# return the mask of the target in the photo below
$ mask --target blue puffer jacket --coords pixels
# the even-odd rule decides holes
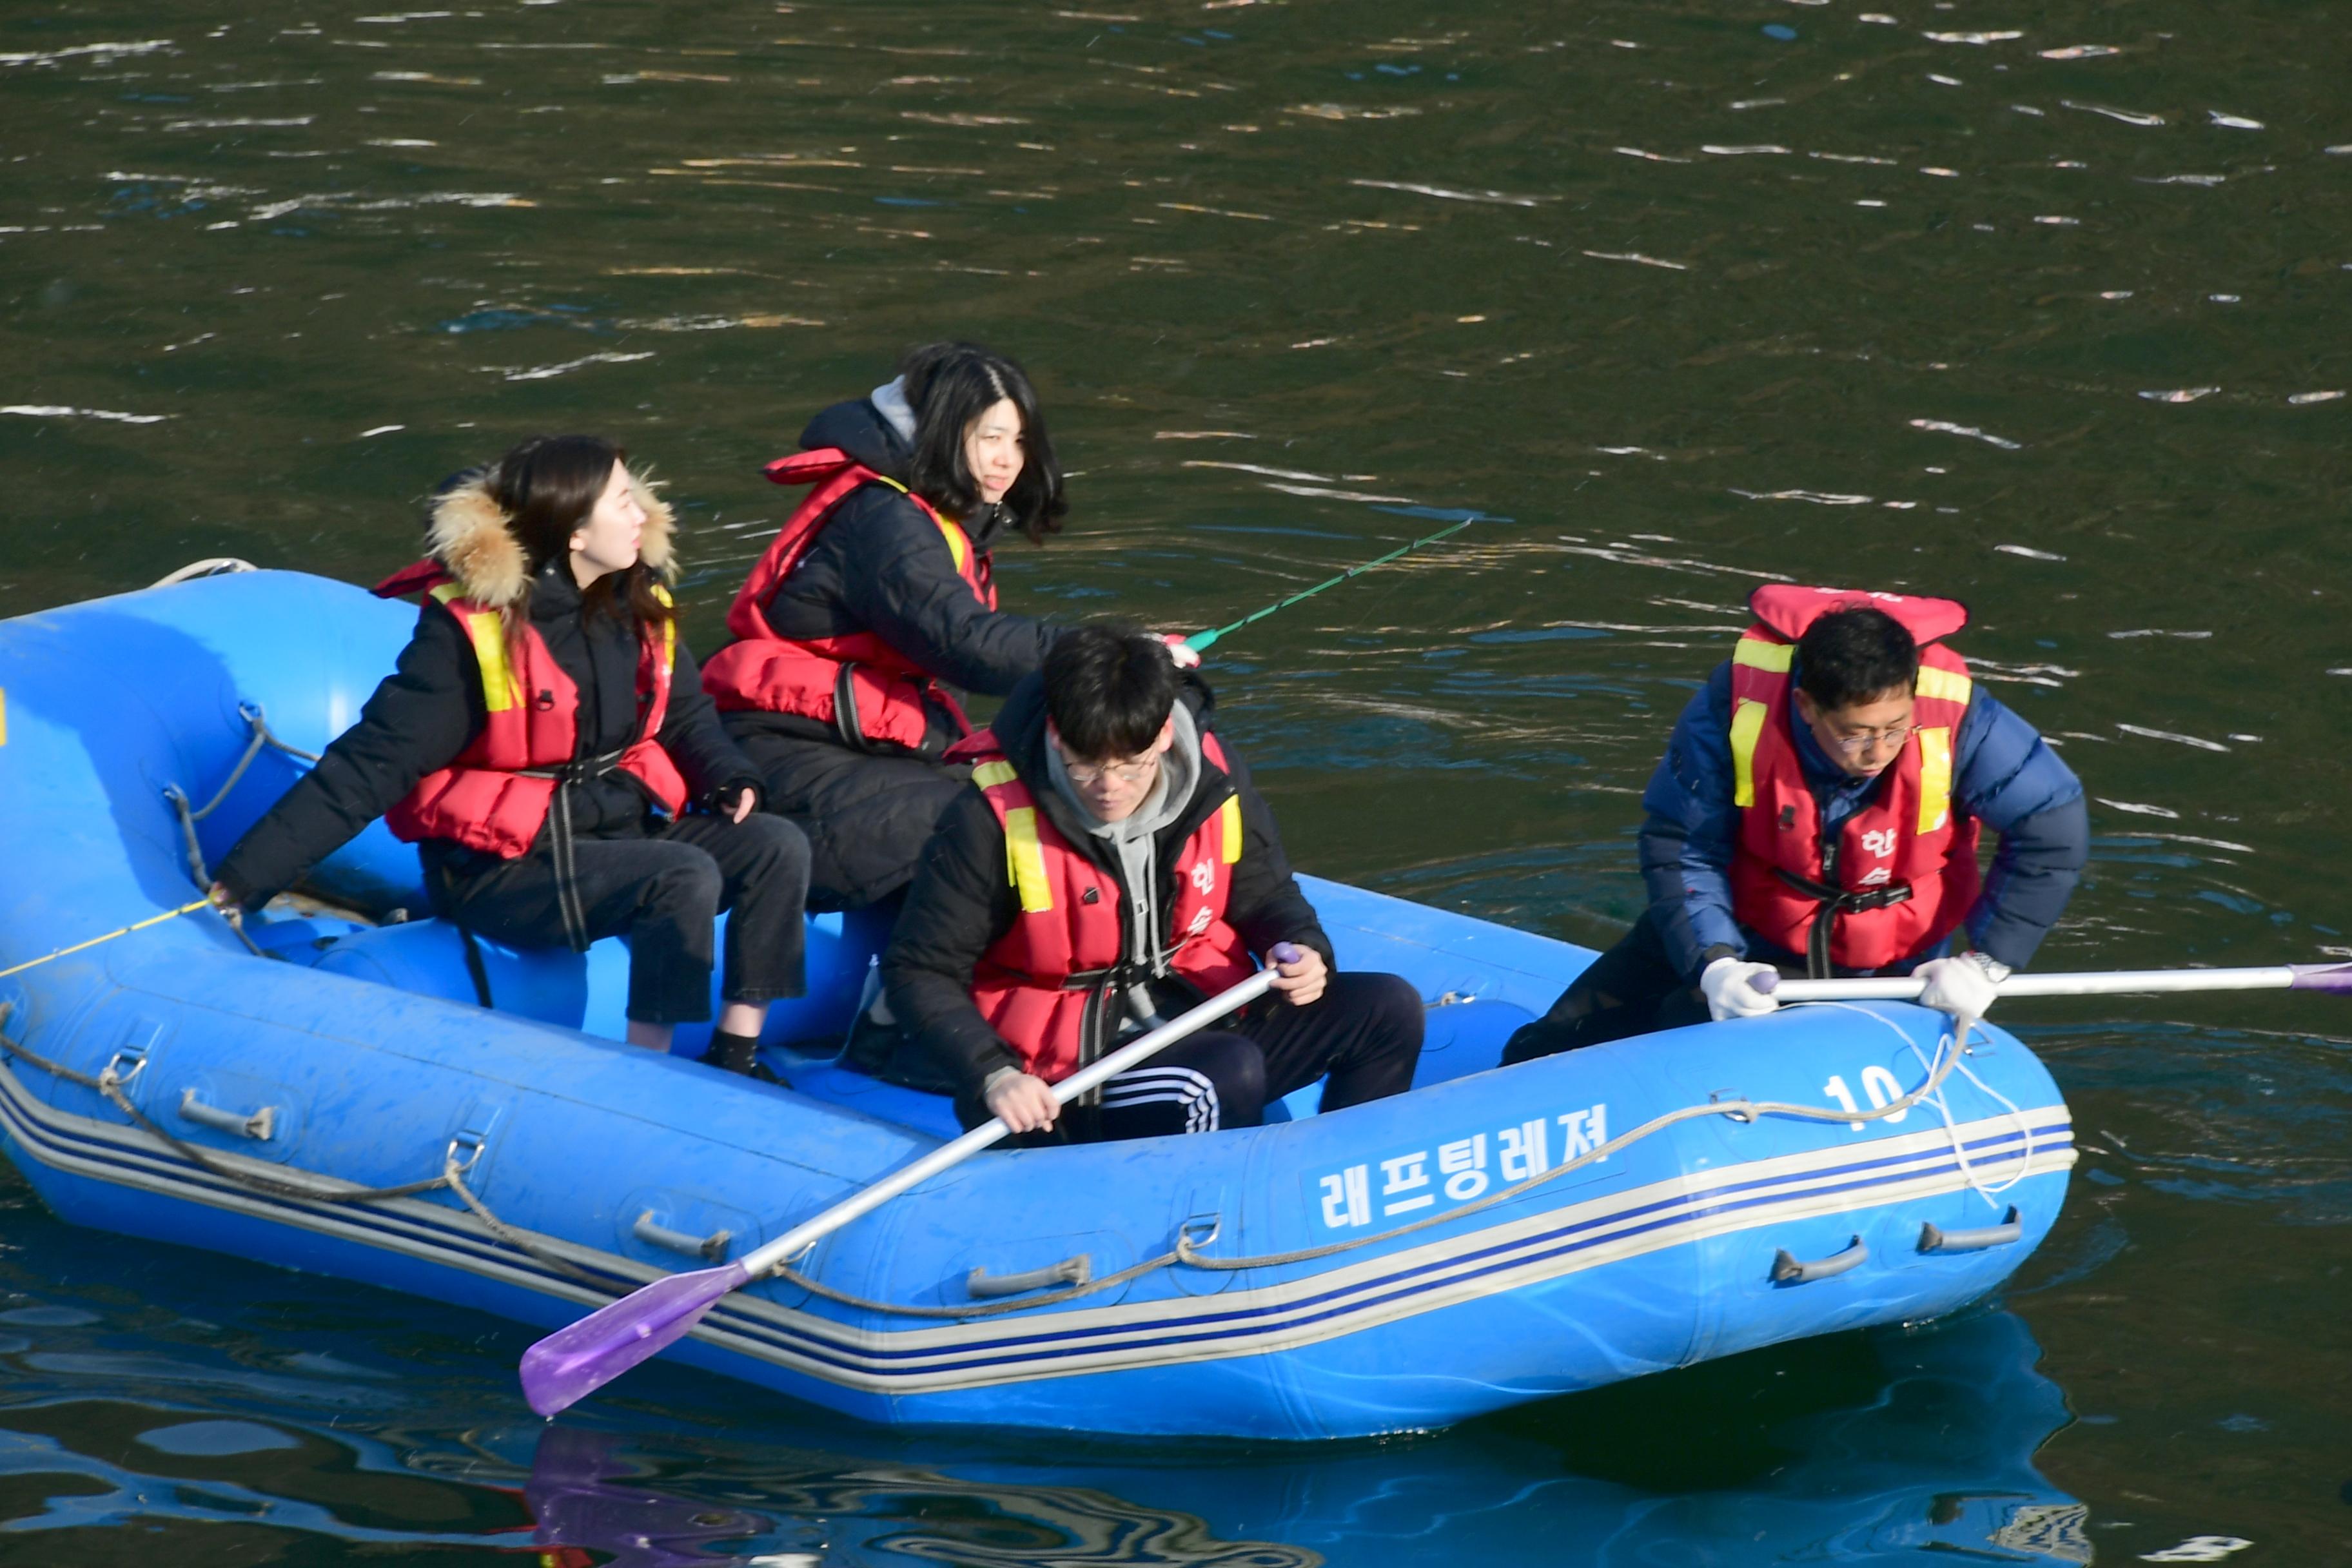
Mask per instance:
[[[1972,946],[2011,967],[2022,967],[2066,906],[2088,856],[2088,821],[2081,783],[2029,724],[1977,684],[1958,732],[1953,788],[1955,812],[1974,816],[2000,839],[1981,894],[1964,922]],[[1694,983],[1704,963],[1728,952],[1778,964],[1803,963],[1742,927],[1734,917],[1729,876],[1740,813],[1732,804],[1734,772],[1729,745],[1730,665],[1727,660],[1685,707],[1643,799],[1647,816],[1639,838],[1653,920],[1685,977]],[[1822,752],[1790,704],[1789,719],[1801,764],[1821,810],[1824,840],[1869,799],[1879,780],[1850,778]],[[1904,972],[1948,949],[1948,942],[1893,967]]]

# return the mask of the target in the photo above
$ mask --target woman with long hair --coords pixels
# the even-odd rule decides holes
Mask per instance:
[[[427,557],[377,586],[379,595],[425,594],[415,634],[358,719],[219,864],[212,895],[223,907],[257,908],[381,815],[398,837],[417,843],[435,910],[467,930],[517,946],[567,944],[580,952],[600,937],[627,933],[631,951],[626,1033],[631,1043],[667,1049],[673,1025],[709,1019],[716,914],[730,910],[722,1001],[711,1059],[746,1073],[770,1003],[803,994],[808,843],[789,821],[758,812],[762,784],[719,722],[677,630],[666,582],[672,574],[672,514],[612,444],[595,437],[527,439],[490,466],[455,476],[432,501]]]
[[[1040,666],[1058,630],[1042,620],[997,609],[990,551],[1012,532],[1041,543],[1066,511],[1062,477],[1033,385],[1010,358],[968,342],[935,342],[908,353],[895,378],[870,395],[822,410],[800,437],[801,452],[767,465],[774,483],[814,487],[753,568],[728,616],[736,640],[712,656],[702,677],[729,729],[769,784],[765,805],[804,828],[814,856],[810,901],[814,909],[855,909],[904,888],[939,816],[970,775],[943,755],[972,729],[949,689],[1001,697]]]

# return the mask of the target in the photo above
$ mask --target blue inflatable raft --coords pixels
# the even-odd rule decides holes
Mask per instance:
[[[1904,1004],[1799,1007],[1496,1070],[1502,1042],[1591,960],[1582,949],[1350,888],[1307,880],[1343,965],[1403,973],[1430,1004],[1428,1047],[1412,1093],[1324,1117],[1306,1090],[1262,1128],[1104,1146],[985,1152],[827,1238],[784,1277],[729,1298],[670,1355],[869,1422],[1313,1438],[1441,1426],[1498,1407],[1810,1334],[1944,1314],[1999,1285],[2053,1224],[2074,1156],[2068,1111],[2036,1058],[1997,1028],[1953,1060],[1936,1015]],[[626,953],[488,952],[493,1011],[478,1006],[457,933],[422,913],[415,857],[376,825],[319,870],[310,900],[247,926],[258,954],[202,910],[0,979],[0,1128],[8,1155],[66,1220],[364,1281],[553,1327],[663,1274],[746,1253],[954,1133],[945,1101],[839,1068],[806,1046],[839,1038],[881,932],[830,915],[813,921],[810,995],[771,1017],[767,1059],[792,1087],[765,1086],[698,1066],[697,1030],[668,1058],[617,1044]],[[0,919],[0,969],[188,902],[195,879],[354,716],[408,636],[414,612],[314,576],[259,572],[206,579],[0,622],[0,797],[8,801],[13,899]],[[1742,1111],[1763,1100],[1855,1110],[1854,1121]],[[1931,1081],[1936,1092],[1897,1116],[1867,1116]]]

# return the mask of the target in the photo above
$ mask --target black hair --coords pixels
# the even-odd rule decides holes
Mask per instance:
[[[1150,748],[1171,716],[1180,682],[1167,647],[1157,638],[1129,624],[1087,625],[1065,632],[1047,653],[1042,673],[1047,708],[1066,757],[1083,763],[1134,756]]]
[[[909,487],[944,511],[960,519],[969,519],[982,504],[979,489],[963,455],[966,432],[997,401],[1011,398],[1021,416],[1024,459],[1020,474],[1001,502],[1013,522],[1034,543],[1058,529],[1067,509],[1063,477],[1032,384],[1022,367],[1010,358],[970,342],[939,342],[908,350],[898,369],[917,426],[908,473]]]
[[[1822,614],[1811,623],[1797,645],[1798,685],[1822,710],[1833,711],[1914,689],[1918,668],[1918,647],[1911,633],[1893,617],[1875,608],[1856,607]]]
[[[552,561],[567,559],[570,536],[587,524],[612,476],[615,463],[626,466],[626,451],[605,438],[591,435],[534,436],[512,447],[488,472],[485,482],[493,500],[507,515],[509,528],[524,550],[528,576],[533,578]],[[641,558],[625,572],[603,576],[583,592],[583,610],[630,614],[656,625],[674,617],[672,606],[657,591],[658,576]],[[509,617],[509,635],[529,619],[527,610]]]

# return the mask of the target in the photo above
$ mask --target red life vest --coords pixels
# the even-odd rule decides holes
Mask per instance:
[[[959,574],[981,605],[992,611],[997,602],[987,557],[974,549],[962,529],[902,485],[856,462],[838,448],[823,448],[777,459],[763,470],[778,485],[817,485],[773,538],[730,608],[727,625],[736,639],[702,666],[702,686],[722,710],[755,710],[799,716],[834,726],[847,744],[861,751],[888,746],[919,753],[929,729],[929,704],[935,700],[950,713],[961,734],[969,736],[971,728],[959,705],[912,659],[870,631],[822,638],[784,638],[767,621],[762,606],[812,546],[841,502],[865,484],[879,483],[903,493],[940,529]]]
[[[1741,814],[1731,878],[1735,916],[1742,925],[1787,951],[1848,970],[1878,970],[1920,954],[1957,930],[1980,889],[1976,819],[1954,815],[1951,794],[1956,738],[1973,689],[1965,661],[1939,643],[1968,621],[1964,605],[1940,599],[1777,584],[1758,589],[1749,603],[1758,620],[1743,633],[1732,655],[1734,800]],[[1806,782],[1791,732],[1790,668],[1796,640],[1823,613],[1859,607],[1880,609],[1906,627],[1920,646],[1912,733],[1896,761],[1882,773],[1872,800],[1845,819],[1826,864],[1817,802]],[[1816,926],[1825,909],[1832,923],[1825,942]]]
[[[988,948],[975,972],[971,991],[976,1006],[1031,1074],[1055,1082],[1098,1057],[1118,1033],[1124,985],[1142,977],[1125,973],[1129,950],[1120,891],[1108,873],[1071,845],[1040,810],[991,731],[984,730],[955,747],[954,759],[975,761],[972,782],[987,797],[1005,832],[1007,880],[1018,892],[1022,910],[1011,929]],[[1164,928],[1176,939],[1170,969],[1209,994],[1228,988],[1255,971],[1242,939],[1225,921],[1234,868],[1243,853],[1244,833],[1239,795],[1231,794],[1189,837],[1176,860],[1176,887]],[[1213,735],[1202,734],[1202,753],[1222,770],[1225,757]]]
[[[435,563],[420,563],[378,585],[379,595],[393,596],[424,587],[468,633],[482,680],[487,719],[484,728],[449,765],[426,775],[384,818],[392,832],[405,843],[438,837],[510,859],[527,853],[548,816],[561,772],[576,760],[578,691],[540,635],[527,621],[516,644],[509,645],[499,610],[472,598]],[[666,810],[676,816],[688,793],[681,773],[656,739],[666,716],[676,644],[675,624],[665,620],[658,628],[642,622],[635,689],[645,714],[637,739],[612,764],[639,780]]]

